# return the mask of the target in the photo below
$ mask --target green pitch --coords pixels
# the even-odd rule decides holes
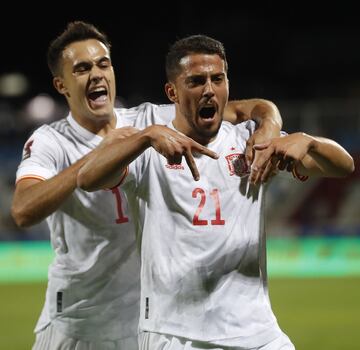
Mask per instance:
[[[282,279],[274,278],[269,281],[270,295],[274,311],[282,328],[289,336],[296,345],[297,350],[352,350],[358,347],[360,340],[360,278],[306,279]],[[1,327],[0,336],[0,349],[23,350],[30,349],[34,339],[32,331],[40,312],[44,298],[45,284],[20,284],[0,285],[0,323]]]
[[[281,327],[289,336],[296,346],[296,350],[352,350],[358,348],[360,341],[359,327],[360,323],[360,278],[319,278],[317,279],[274,279],[269,281],[270,295],[273,309]]]

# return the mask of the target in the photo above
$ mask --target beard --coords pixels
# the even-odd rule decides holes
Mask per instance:
[[[187,118],[189,124],[191,128],[191,135],[188,135],[196,141],[203,145],[207,144],[213,139],[217,136],[218,133],[222,123],[222,119],[216,124],[209,125],[208,127],[202,127],[197,124],[194,123],[192,119]]]

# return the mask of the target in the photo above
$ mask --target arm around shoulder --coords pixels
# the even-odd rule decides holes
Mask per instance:
[[[265,99],[255,98],[253,99],[249,99],[237,100],[229,101],[224,111],[224,120],[231,122],[233,124],[237,124],[251,119],[255,121],[260,126],[264,123],[268,123],[281,130],[282,126],[282,119],[279,110],[276,105],[272,102]]]

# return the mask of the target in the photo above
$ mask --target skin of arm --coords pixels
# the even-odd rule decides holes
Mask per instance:
[[[77,175],[79,170],[93,151],[52,178],[44,181],[32,178],[26,178],[22,179],[17,183],[12,203],[11,211],[14,220],[19,227],[26,227],[35,224],[41,221],[58,209],[61,205],[71,194],[77,186]],[[99,149],[118,140],[132,135],[138,132],[136,128],[129,127],[122,128],[111,130],[98,147]]]
[[[231,122],[233,124],[237,124],[247,120],[254,120],[258,126],[255,132],[248,140],[246,145],[245,156],[248,166],[250,166],[253,162],[257,164],[257,157],[254,153],[253,145],[263,143],[272,138],[280,136],[280,131],[283,125],[280,113],[277,107],[273,102],[263,99],[255,98],[253,99],[239,100],[229,101],[224,111],[224,120]]]
[[[49,180],[41,180],[29,178],[24,178],[17,183],[12,203],[11,213],[17,225],[21,227],[26,227],[38,223],[59,208],[62,203],[66,200],[76,187],[76,182],[77,174],[82,165],[84,164],[86,157],[85,157],[80,160]]]
[[[77,182],[78,186],[84,190],[92,192],[99,189],[110,188],[118,184],[120,179],[123,177],[127,166],[142,153],[148,148],[152,147],[166,158],[169,164],[180,164],[184,156],[195,180],[199,180],[199,173],[193,157],[193,153],[200,153],[215,159],[218,158],[217,154],[188,137],[183,134],[164,126],[158,125],[153,125],[131,136],[124,139],[120,139],[94,151],[80,170],[78,175]]]
[[[282,119],[279,111],[276,105],[272,102],[268,100],[257,98],[252,99],[236,100],[229,101],[224,111],[224,120],[236,124],[250,119],[254,121],[261,126],[263,122],[267,122],[274,125],[280,130],[282,127]]]
[[[99,147],[92,155],[80,171],[78,177],[78,186],[85,190],[90,191],[106,188],[111,188],[117,185],[122,177],[128,164],[136,158],[149,147],[152,146],[160,153],[168,159],[169,164],[180,164],[183,155],[184,156],[195,180],[199,180],[199,174],[192,156],[192,150],[198,151],[211,157],[215,158],[214,154],[208,154],[209,150],[187,137],[165,127],[153,126],[142,131],[136,136],[130,137],[126,140],[114,140],[103,147]],[[248,141],[246,151],[246,158],[249,166],[253,159],[253,146],[255,142],[259,143],[264,142],[273,137],[279,136],[282,124],[282,120],[276,105],[269,101],[260,99],[252,99],[250,100],[232,101],[228,103],[224,113],[225,119],[235,124],[247,120],[251,119],[258,123],[260,127]]]
[[[354,161],[348,152],[344,148],[334,141],[323,137],[316,137],[304,134],[303,135],[304,138],[308,138],[310,145],[308,155],[304,157],[297,168],[298,172],[303,175],[313,176],[334,177],[344,177],[350,175],[355,170]]]
[[[292,171],[294,166],[297,174],[308,176],[337,177],[344,177],[350,174],[354,171],[354,160],[344,148],[334,141],[326,138],[311,136],[302,132],[298,132],[287,136],[273,139],[266,143],[259,145],[255,145],[254,148],[262,151],[259,157],[257,167],[252,166],[250,177],[250,182],[255,183],[262,181],[266,181],[269,175],[268,168],[266,164],[269,160],[281,170]]]

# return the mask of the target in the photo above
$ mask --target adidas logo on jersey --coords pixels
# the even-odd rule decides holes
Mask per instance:
[[[180,170],[184,170],[184,166],[181,164],[166,164],[165,166],[169,169]]]
[[[224,156],[227,161],[228,168],[230,175],[231,176],[236,175],[240,177],[246,176],[249,175],[250,171],[250,167],[248,167],[244,154],[236,153],[235,153]]]

